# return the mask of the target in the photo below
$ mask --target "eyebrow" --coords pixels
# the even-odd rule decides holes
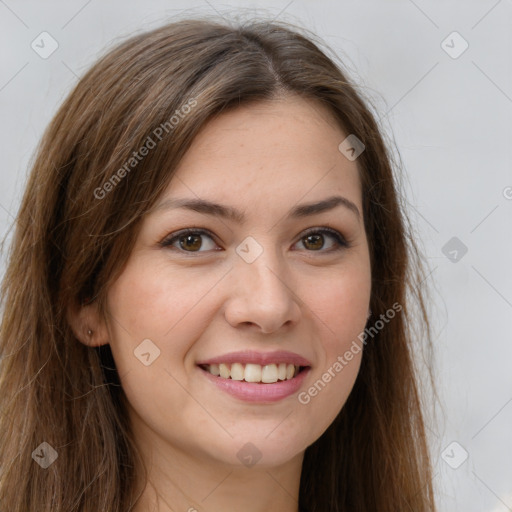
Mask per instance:
[[[245,223],[246,219],[245,214],[235,208],[206,200],[197,198],[168,198],[157,205],[153,211],[157,211],[182,208],[204,214],[221,217],[239,224]],[[286,218],[302,218],[329,211],[339,206],[343,206],[360,218],[360,213],[358,207],[350,200],[342,196],[332,196],[323,200],[316,202],[307,203],[296,206],[287,214]]]

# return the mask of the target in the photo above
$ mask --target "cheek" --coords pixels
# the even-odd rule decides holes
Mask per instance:
[[[326,429],[338,414],[347,400],[358,375],[363,353],[363,347],[359,337],[366,326],[371,289],[371,276],[369,262],[362,258],[357,265],[347,267],[336,275],[332,275],[323,281],[323,286],[315,288],[315,292],[309,294],[307,304],[313,310],[321,351],[318,368],[317,366],[307,388],[297,397],[303,407],[318,420],[313,427],[312,435],[318,435]]]
[[[344,352],[364,329],[367,320],[371,289],[371,278],[370,267],[363,260],[360,264],[341,269],[337,274],[327,276],[322,282],[322,286],[311,287],[307,295],[307,303],[318,319],[319,326],[325,334],[323,338],[324,351],[331,359],[334,353],[338,354]]]
[[[162,339],[168,334],[186,324],[190,328],[190,319],[194,314],[195,308],[207,294],[217,280],[213,273],[207,274],[203,273],[196,278],[190,268],[185,272],[178,269],[170,270],[167,266],[142,261],[138,264],[129,265],[109,291],[109,312],[127,332],[138,338],[141,336]]]
[[[170,271],[168,266],[142,261],[131,262],[108,292],[108,306],[111,350],[121,379],[123,389],[131,406],[157,430],[159,426],[172,424],[178,412],[183,413],[191,406],[189,395],[183,390],[189,386],[187,368],[185,364],[187,354],[210,320],[206,310],[208,302],[205,298],[208,292],[220,278],[204,274],[194,280],[189,273],[177,270]],[[162,409],[155,409],[155,404],[166,404]]]
[[[208,292],[214,285],[219,277],[204,274],[196,279],[188,273],[177,270],[170,271],[165,265],[144,263],[142,260],[128,265],[122,274],[109,290],[108,299],[109,326],[111,335],[110,343],[117,368],[122,375],[130,371],[138,374],[145,367],[136,354],[147,354],[149,348],[150,356],[144,356],[153,361],[150,367],[154,369],[171,367],[180,369],[189,349],[210,320],[204,310],[203,301]],[[156,373],[152,371],[142,375],[143,379]]]

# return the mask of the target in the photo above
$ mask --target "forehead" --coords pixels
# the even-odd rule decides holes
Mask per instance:
[[[164,197],[179,196],[209,198],[228,203],[245,202],[286,201],[313,200],[337,193],[342,194],[361,206],[359,172],[355,161],[349,161],[337,148],[347,136],[324,105],[311,100],[306,100],[293,96],[244,106],[223,113],[204,126],[179,164]]]

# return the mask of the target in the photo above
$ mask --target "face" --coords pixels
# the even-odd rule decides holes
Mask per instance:
[[[132,426],[151,446],[162,445],[201,459],[239,465],[253,457],[259,458],[258,464],[271,466],[295,459],[324,432],[342,408],[358,375],[362,353],[357,337],[364,328],[369,308],[371,274],[367,241],[363,225],[361,189],[356,162],[348,160],[337,148],[346,137],[319,104],[299,99],[287,98],[236,109],[211,121],[195,139],[157,205],[145,216],[135,247],[122,274],[110,288],[107,300],[109,341],[129,405]]]

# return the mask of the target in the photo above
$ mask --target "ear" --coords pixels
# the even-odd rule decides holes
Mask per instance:
[[[85,305],[75,305],[69,308],[67,315],[69,323],[77,339],[84,344],[90,347],[100,346],[109,343],[109,333],[105,322],[98,308],[97,303],[93,302]]]

